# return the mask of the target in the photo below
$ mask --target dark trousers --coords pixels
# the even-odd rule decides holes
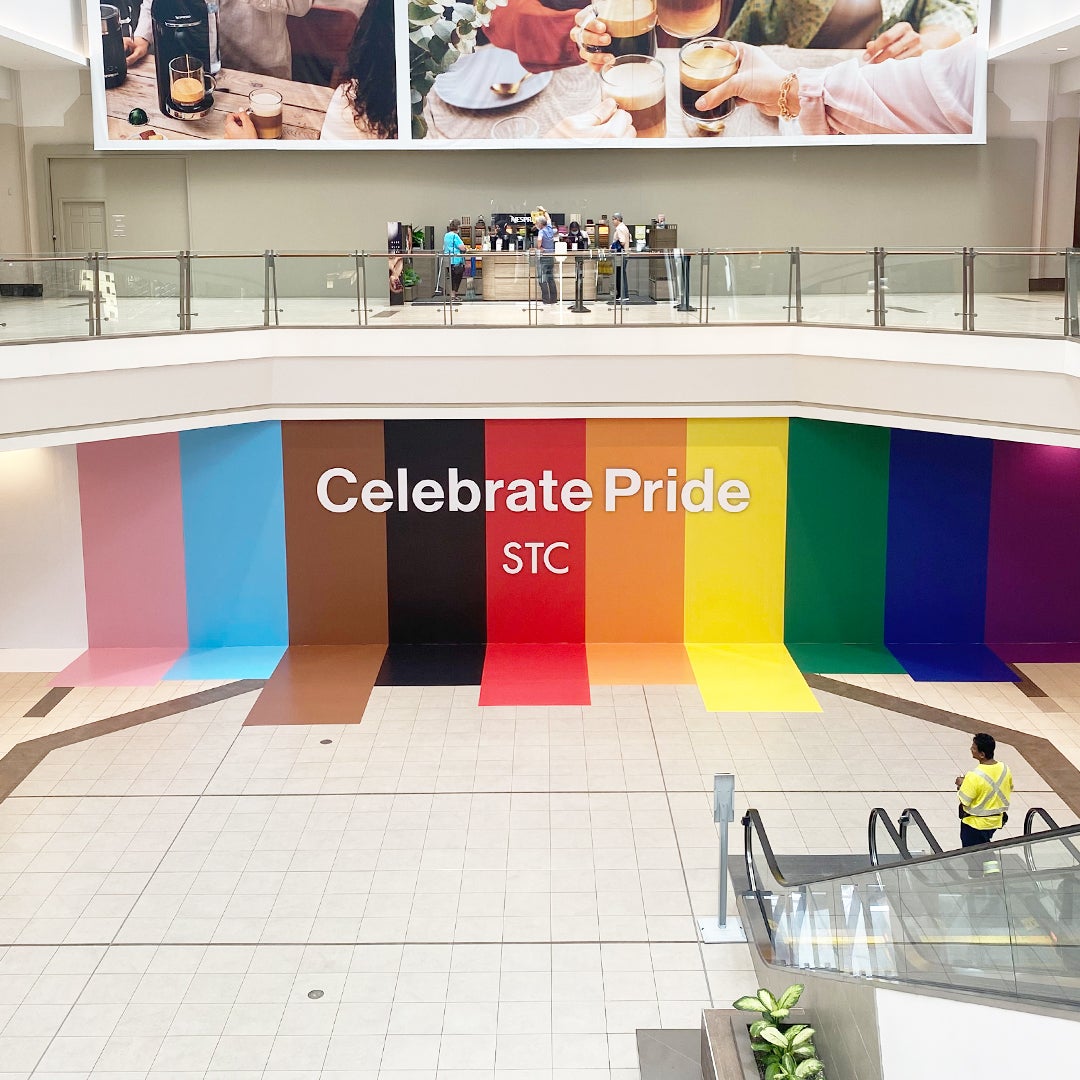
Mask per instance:
[[[557,291],[554,279],[554,256],[543,255],[539,258],[538,273],[538,281],[540,288],[542,301],[546,304],[552,304],[557,302]]]
[[[961,821],[960,828],[960,833],[961,845],[965,848],[983,845],[991,841],[993,834],[998,830],[990,829],[979,829],[971,826]]]
[[[629,295],[627,277],[627,260],[625,256],[620,255],[616,255],[614,262],[616,290],[616,298],[621,299],[627,299]]]
[[[459,291],[464,272],[464,263],[457,265],[452,264],[450,268],[452,293],[456,295]]]

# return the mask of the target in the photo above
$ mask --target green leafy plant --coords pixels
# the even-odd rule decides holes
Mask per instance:
[[[402,272],[402,287],[413,287],[421,283],[421,279],[417,273],[410,267],[405,267]]]
[[[762,1017],[749,1025],[752,1048],[766,1080],[805,1080],[812,1077],[823,1078],[823,1064],[817,1057],[813,1041],[814,1029],[804,1024],[788,1024],[784,1023],[804,991],[804,985],[794,984],[777,997],[765,989],[759,989],[757,995],[741,997],[732,1004],[739,1011],[760,1013]]]
[[[425,138],[427,126],[422,114],[427,97],[438,75],[448,71],[461,56],[474,51],[477,32],[487,26],[495,9],[506,5],[507,0],[475,0],[471,2],[445,4],[439,0],[408,0],[410,68],[411,129],[414,138]]]
[[[424,249],[425,243],[425,230],[421,227],[415,227],[412,231],[413,248],[421,250]]]
[[[801,997],[805,987],[801,984],[794,984],[786,989],[778,998],[765,989],[759,989],[757,995],[741,997],[733,1003],[733,1007],[741,1011],[756,1012],[761,1013],[765,1019],[775,1024],[785,1019]]]

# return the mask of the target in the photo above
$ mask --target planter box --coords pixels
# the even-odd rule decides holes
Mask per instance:
[[[4,283],[0,285],[0,297],[43,298],[43,285],[34,283],[27,284],[17,283]]]
[[[704,1010],[702,1017],[702,1080],[760,1080],[760,1074],[748,1031],[749,1025],[757,1018],[755,1014],[734,1010]],[[805,1010],[793,1009],[784,1025],[801,1024],[813,1026],[811,1015]]]

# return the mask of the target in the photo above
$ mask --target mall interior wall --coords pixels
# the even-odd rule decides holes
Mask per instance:
[[[1023,246],[1032,243],[1032,211],[1040,146],[1034,138],[993,137],[986,146],[758,148],[653,152],[634,149],[508,152],[372,151],[315,152],[215,151],[153,154],[94,151],[87,78],[82,76],[82,91],[66,110],[61,123],[17,128],[25,162],[6,154],[0,161],[0,191],[18,190],[21,166],[27,176],[23,235],[0,236],[0,250],[53,252],[60,198],[105,198],[107,215],[124,214],[124,236],[109,236],[111,251],[172,250],[185,237],[191,250],[379,250],[384,244],[386,219],[440,226],[452,216],[545,205],[596,218],[620,210],[632,221],[646,221],[659,211],[680,226],[680,239],[692,246],[749,247],[979,244],[989,246]],[[0,142],[13,135],[0,124]]]

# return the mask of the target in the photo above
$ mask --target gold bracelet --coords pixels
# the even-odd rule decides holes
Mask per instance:
[[[778,100],[779,118],[785,120],[789,120],[793,119],[795,114],[791,111],[788,101],[788,94],[797,77],[796,71],[792,71],[786,76],[782,82],[779,91]]]

